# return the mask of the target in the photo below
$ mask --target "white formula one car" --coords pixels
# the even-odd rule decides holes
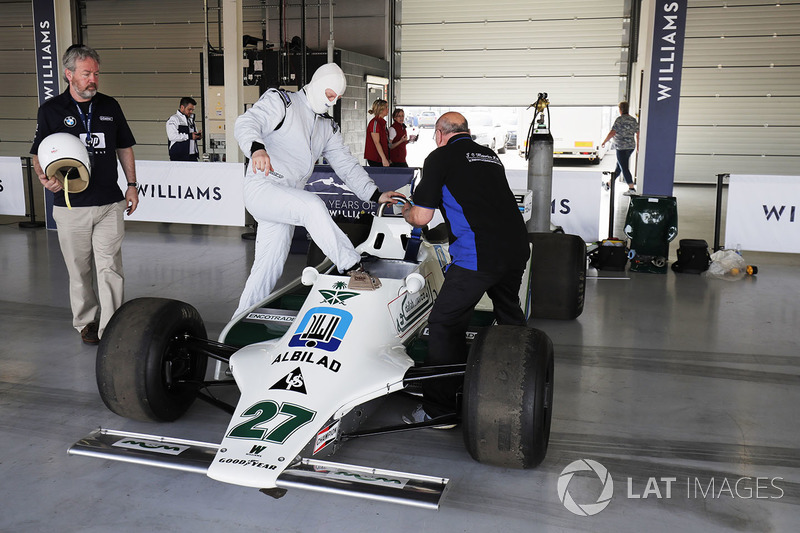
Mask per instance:
[[[467,365],[425,366],[427,318],[443,282],[443,266],[448,262],[447,245],[422,238],[399,216],[384,216],[381,209],[374,219],[368,239],[357,248],[376,259],[366,265],[369,275],[341,276],[327,262],[304,270],[301,277],[229,323],[216,342],[207,339],[203,321],[193,306],[174,300],[143,298],[126,302],[112,318],[98,348],[96,371],[100,395],[110,410],[121,416],[144,421],[173,421],[183,415],[197,397],[229,411],[232,417],[220,444],[99,429],[70,447],[69,453],[201,473],[220,481],[257,488],[278,498],[289,488],[302,488],[437,509],[449,479],[324,461],[347,439],[461,422],[466,447],[473,458],[483,463],[516,468],[534,467],[544,459],[549,439],[553,390],[553,349],[545,333],[528,327],[492,325],[491,303],[486,296],[476,310],[468,338],[471,344]],[[420,423],[368,428],[363,421],[388,394],[412,394],[421,380],[464,375],[461,411]],[[232,384],[231,374],[241,393],[236,407],[221,401],[208,390],[215,385]],[[214,380],[206,380],[208,359],[218,361]],[[529,306],[528,271],[520,293],[525,307]]]

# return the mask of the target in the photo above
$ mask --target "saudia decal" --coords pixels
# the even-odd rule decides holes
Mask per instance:
[[[319,291],[323,298],[325,303],[332,305],[341,304],[342,306],[346,305],[345,301],[360,294],[356,292],[346,291],[342,290],[347,288],[347,283],[343,282],[335,282],[332,289],[325,289]]]
[[[315,307],[306,312],[288,344],[291,347],[303,347],[320,349],[331,352],[336,351],[339,347],[354,317],[348,311],[327,307]]]

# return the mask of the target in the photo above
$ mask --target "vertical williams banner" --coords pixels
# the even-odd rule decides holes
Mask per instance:
[[[38,101],[40,106],[45,102],[59,93],[59,80],[58,54],[56,38],[55,0],[33,0],[32,3],[34,23],[35,51],[37,74]],[[45,208],[46,228],[55,229],[56,225],[52,215],[54,197],[52,192],[45,190],[44,196],[45,200]]]
[[[40,105],[59,93],[58,70],[58,52],[56,42],[56,33],[54,0],[32,0],[35,38],[38,94]]]
[[[644,165],[644,193],[650,195],[662,195],[671,196],[673,187],[683,52],[688,0],[655,0],[655,23],[653,29],[653,39],[648,97],[648,108],[646,138],[647,147]]]

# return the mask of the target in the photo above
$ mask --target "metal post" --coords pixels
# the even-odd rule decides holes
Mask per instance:
[[[22,157],[26,162],[28,193],[28,197],[30,220],[28,221],[19,222],[18,226],[21,228],[41,228],[45,226],[45,222],[37,222],[35,219],[35,203],[33,195],[34,193],[32,178],[32,168],[31,157]]]
[[[610,195],[609,206],[609,214],[608,237],[610,239],[615,238],[614,233],[615,209],[615,182],[616,180],[613,175],[614,172],[606,171],[603,173],[609,175],[609,191]]]
[[[721,211],[722,211],[722,193],[723,181],[725,178],[729,178],[730,174],[726,173],[717,175],[715,211],[714,237],[713,250],[716,251],[721,250],[720,241]]]
[[[301,5],[301,50],[300,81],[298,85],[299,87],[303,87],[307,82],[306,78],[307,74],[306,33],[306,4],[305,0],[301,0]]]

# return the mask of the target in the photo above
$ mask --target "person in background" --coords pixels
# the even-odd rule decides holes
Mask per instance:
[[[369,166],[382,166],[386,167],[390,166],[387,124],[385,119],[388,114],[388,101],[381,99],[375,99],[369,112],[373,117],[368,124],[365,146],[364,156]]]
[[[197,141],[201,138],[202,134],[196,128],[194,117],[196,102],[192,97],[183,97],[180,101],[178,111],[167,120],[166,125],[166,131],[169,142],[169,146],[168,150],[171,161],[198,161],[198,152]]]
[[[636,119],[629,114],[629,103],[626,101],[621,101],[618,106],[620,115],[615,121],[610,131],[602,144],[604,147],[607,142],[613,138],[616,149],[617,164],[612,179],[616,179],[621,173],[628,185],[628,190],[623,194],[629,196],[636,195],[636,190],[633,182],[633,178],[629,166],[629,161],[634,150],[638,149],[639,133],[639,125]]]
[[[59,244],[68,270],[70,301],[74,326],[85,344],[97,344],[109,320],[122,303],[124,282],[121,248],[124,235],[123,211],[132,214],[139,204],[133,148],[135,140],[120,106],[114,98],[98,92],[100,57],[94,49],[80,45],[73,45],[67,49],[62,59],[68,88],[65,92],[46,101],[38,109],[37,128],[31,151],[34,168],[43,186],[54,193],[53,217],[58,227]],[[69,196],[71,207],[67,207],[62,186],[58,179],[46,176],[37,156],[39,146],[50,134],[65,132],[80,138],[87,146],[91,167],[91,178],[85,191]],[[117,183],[118,178],[117,165],[118,159],[128,182],[124,195]],[[92,285],[96,273],[97,293]]]
[[[304,226],[323,253],[332,260],[342,273],[360,269],[361,256],[331,217],[325,202],[312,192],[303,189],[319,157],[325,157],[339,178],[363,201],[398,203],[394,196],[404,197],[394,191],[381,192],[358,161],[344,144],[339,126],[327,113],[344,93],[346,86],[345,76],[340,67],[332,62],[319,67],[307,84],[298,93],[269,88],[257,102],[235,121],[234,134],[241,149],[250,160],[244,179],[245,206],[258,222],[254,262],[234,317],[262,301],[269,295],[282,272],[288,255],[295,226]]]
[[[448,112],[441,116],[435,124],[434,137],[437,147],[425,160],[421,180],[414,193],[413,206],[407,201],[403,206],[403,217],[411,226],[422,227],[431,221],[437,207],[442,213],[449,233],[451,262],[447,267],[444,282],[429,317],[429,348],[426,365],[443,365],[464,363],[467,359],[466,331],[474,309],[485,292],[492,300],[496,321],[502,325],[526,325],[526,318],[519,303],[519,289],[529,255],[528,233],[499,157],[490,148],[479,145],[472,140],[466,119],[460,113]],[[423,395],[428,402],[403,419],[408,423],[422,422],[456,411],[457,394],[463,380],[448,378],[423,382]]]
[[[397,108],[392,114],[393,123],[388,130],[389,156],[392,167],[409,167],[406,161],[407,151],[407,144],[409,140],[405,123],[405,114],[403,109]]]

